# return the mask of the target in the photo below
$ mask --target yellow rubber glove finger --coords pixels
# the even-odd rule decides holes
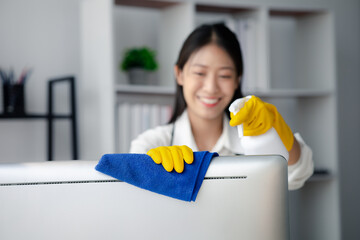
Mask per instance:
[[[244,105],[235,115],[231,113],[231,119],[229,123],[231,126],[235,126],[243,124],[243,132],[244,136],[255,136],[263,134],[269,130],[272,126],[273,120],[274,122],[274,117],[273,113],[268,110],[265,103],[259,98],[255,96],[251,96],[251,97]]]
[[[277,109],[274,105],[267,103],[266,102],[266,106],[270,112],[272,112],[274,116],[274,121],[273,126],[274,128],[277,132],[284,145],[289,152],[292,148],[294,141],[294,137],[290,127],[288,126],[283,118],[277,110]]]
[[[161,164],[162,160],[161,155],[157,148],[152,148],[154,149],[150,149],[147,153],[147,155],[149,155],[153,160],[156,164]]]
[[[172,154],[169,148],[165,147],[160,147],[158,148],[161,154],[162,162],[162,164],[165,170],[169,172],[173,171],[174,165]]]
[[[185,145],[183,145],[179,147],[181,150],[183,155],[184,161],[188,164],[192,164],[194,159],[193,154],[193,153],[192,149]]]
[[[247,118],[249,110],[249,109],[242,108],[239,112],[235,113],[237,114],[235,116],[231,111],[230,114],[230,123],[229,121],[230,126],[234,127],[244,123],[244,122]],[[245,110],[242,110],[243,109]]]
[[[170,149],[172,155],[173,163],[175,171],[179,173],[182,173],[184,169],[184,164],[183,155],[181,150],[180,147],[176,146],[172,146],[168,148]]]
[[[170,150],[166,147],[160,146],[162,147],[155,148],[148,151],[147,154],[152,158],[155,163],[159,164],[161,163],[166,171],[170,172],[173,170],[174,166],[172,155]]]

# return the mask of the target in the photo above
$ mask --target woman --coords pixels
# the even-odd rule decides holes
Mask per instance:
[[[132,141],[130,151],[134,153],[144,153],[162,146],[179,146],[186,145],[193,151],[207,151],[216,152],[220,155],[244,154],[244,150],[237,133],[236,128],[229,126],[229,114],[228,107],[235,100],[242,97],[241,90],[241,79],[243,72],[243,65],[240,45],[235,34],[222,24],[200,26],[192,32],[184,42],[174,69],[177,83],[176,99],[173,116],[167,125],[154,128],[146,131]],[[299,189],[313,173],[312,151],[304,142],[299,134],[293,135],[290,130],[291,136],[287,138],[292,140],[289,149],[288,171],[289,189]],[[258,100],[261,105],[267,104]],[[191,160],[183,159],[190,164]],[[232,119],[231,121],[236,125],[236,121]],[[183,152],[190,150],[182,148]],[[276,108],[273,109],[278,116]],[[172,171],[172,167],[166,170]]]

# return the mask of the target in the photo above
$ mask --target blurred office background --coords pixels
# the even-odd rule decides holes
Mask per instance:
[[[94,20],[91,24],[84,22],[91,18],[84,9],[96,6],[98,0],[0,0],[0,68],[7,70],[12,69],[18,77],[25,67],[34,69],[25,86],[25,95],[26,113],[45,113],[47,109],[47,81],[52,78],[71,75],[76,77],[79,148],[79,159],[96,160],[103,154],[116,151],[114,144],[115,133],[112,128],[105,127],[114,123],[115,115],[112,103],[115,97],[111,89],[113,85],[103,79],[117,79],[123,76],[121,72],[104,70],[110,65],[117,65],[121,51],[115,48],[108,48],[98,55],[96,70],[84,73],[84,68],[89,68],[88,58],[94,56],[84,44],[89,41],[91,29],[100,30],[98,41],[100,46],[105,43],[112,44],[120,33],[110,24],[105,24],[108,28],[98,27],[105,22],[119,21],[122,26],[131,29],[139,25],[151,31],[156,31],[156,27],[161,20],[151,9],[144,9],[143,19],[126,21],[126,14],[131,14],[131,10],[118,16],[122,9],[114,8],[114,15],[106,16],[106,12],[115,4],[109,0],[98,9],[100,17],[94,16]],[[334,14],[336,73],[338,158],[340,193],[341,239],[360,239],[360,230],[357,225],[360,215],[360,211],[357,205],[360,201],[360,191],[356,184],[360,181],[360,159],[358,155],[358,148],[360,144],[360,106],[360,21],[360,0],[307,0],[235,1],[228,2],[242,2],[246,5],[257,4],[269,5],[271,3],[280,5],[285,2],[290,6],[307,5],[327,6]],[[46,161],[46,132],[47,128],[45,120],[0,120],[0,162]],[[71,151],[70,122],[63,120],[55,122],[55,145],[54,149],[55,159],[71,159]],[[68,111],[69,99],[67,85],[58,85],[55,110],[60,113]],[[135,31],[132,40],[134,44],[144,44],[141,33]],[[155,47],[154,39],[147,39],[147,44]],[[89,80],[89,74],[97,77],[97,81]],[[323,226],[322,231],[328,231],[327,226]],[[326,125],[328,120],[324,118],[322,123]],[[94,87],[101,91],[93,91]],[[104,94],[111,97],[104,98]],[[153,21],[143,20],[149,18]]]

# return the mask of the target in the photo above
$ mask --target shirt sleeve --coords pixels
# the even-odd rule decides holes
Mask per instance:
[[[155,127],[155,128],[147,130],[141,134],[137,136],[134,140],[132,140],[130,147],[130,153],[147,153],[150,149],[155,148],[161,146],[169,146],[171,140],[172,124],[167,125]]]
[[[307,145],[306,144],[299,133],[295,133],[295,137],[299,143],[300,145],[301,150],[301,154],[299,159],[295,164],[288,166],[288,186],[289,190],[295,190],[301,188],[304,184],[306,180],[310,178],[313,174],[314,170],[313,156],[311,148]]]

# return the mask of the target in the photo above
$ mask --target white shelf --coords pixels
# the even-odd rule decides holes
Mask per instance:
[[[111,12],[108,7],[109,1],[98,1],[104,9],[104,19],[108,20],[109,12],[114,15],[112,22],[102,26],[100,21],[96,20],[99,32],[105,29],[113,29],[114,38],[109,34],[111,41],[100,42],[109,54],[104,57],[102,48],[95,57],[84,56],[84,61],[88,63],[84,71],[93,84],[92,90],[99,95],[102,105],[108,107],[106,114],[100,114],[103,118],[99,127],[108,130],[99,132],[104,146],[110,146],[111,133],[116,132],[116,118],[114,126],[106,120],[112,117],[108,112],[124,103],[145,104],[173,104],[175,92],[173,71],[174,63],[183,40],[198,24],[223,21],[232,29],[251,30],[243,32],[244,39],[240,39],[243,51],[247,54],[243,87],[243,95],[252,94],[264,98],[275,105],[292,128],[300,133],[306,142],[312,149],[316,168],[329,170],[330,174],[315,174],[309,181],[316,184],[307,184],[295,195],[299,195],[298,201],[292,203],[291,216],[293,230],[291,239],[340,239],[340,225],[338,178],[337,125],[336,73],[333,11],[326,1],[282,1],[212,0],[114,0]],[[122,50],[135,44],[140,45],[146,44],[156,50],[160,68],[156,77],[160,86],[126,85],[125,75],[117,70]],[[94,16],[98,15],[98,6],[94,6],[91,12],[85,7],[87,19],[92,22],[82,29],[93,37],[98,37],[90,26],[94,24]],[[83,41],[87,47],[83,53],[90,53],[99,46],[98,42],[87,41],[91,38],[84,34]],[[113,81],[100,85],[97,76],[101,76],[106,81]],[[97,64],[100,58],[105,59],[107,64]],[[116,59],[112,58],[114,51]]]
[[[159,86],[136,85],[135,85],[115,85],[115,90],[117,94],[138,94],[157,95],[173,95],[175,94],[175,90],[173,87]]]
[[[271,89],[269,90],[244,90],[243,93],[245,95],[253,95],[261,97],[270,97],[279,98],[277,97],[286,98],[299,98],[304,97],[308,98],[317,97],[325,97],[330,96],[334,94],[334,90],[326,89]]]

